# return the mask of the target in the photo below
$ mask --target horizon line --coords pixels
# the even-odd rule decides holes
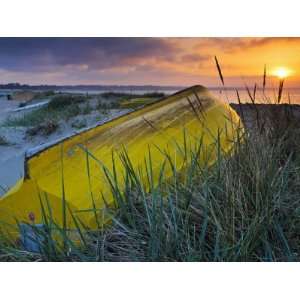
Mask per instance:
[[[63,85],[55,84],[37,84],[15,83],[0,83],[0,89],[5,89],[11,87],[16,89],[29,88],[42,88],[40,87],[48,88],[52,87],[61,88],[74,88],[78,87],[87,88],[152,88],[173,89],[184,89],[190,86],[184,85],[164,85],[142,84],[144,85],[136,84],[80,84],[61,84]],[[220,85],[221,86],[202,85],[205,87],[212,89],[224,89],[222,90],[231,89],[246,89],[246,86],[229,86],[225,87]],[[290,86],[285,88],[294,89],[300,89],[300,86]],[[265,87],[265,89],[274,89],[274,87]],[[261,89],[263,88],[257,85],[257,89]],[[192,86],[196,84],[190,85]]]

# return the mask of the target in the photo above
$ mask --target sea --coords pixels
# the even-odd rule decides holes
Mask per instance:
[[[56,92],[73,93],[79,93],[93,95],[100,94],[106,92],[117,92],[137,94],[143,94],[153,92],[162,92],[168,95],[177,92],[183,88],[176,87],[167,89],[163,87],[143,89],[139,88],[137,89],[133,88],[127,89],[123,87],[121,90],[119,88],[115,89],[86,89],[62,89],[56,90]],[[237,93],[236,91],[238,90],[241,102],[244,103],[251,103],[251,100],[249,94],[245,88],[218,88],[214,87],[212,88],[208,88],[214,95],[223,101],[227,103],[238,103]],[[278,103],[278,91],[273,89],[265,89],[264,93],[261,89],[258,89],[255,94],[255,103]],[[280,103],[300,104],[300,88],[284,88],[280,101]],[[8,95],[16,91],[7,89],[5,90],[0,90],[0,99],[6,99]],[[250,90],[251,95],[253,99],[254,90]]]

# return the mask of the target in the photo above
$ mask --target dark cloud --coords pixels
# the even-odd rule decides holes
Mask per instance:
[[[53,83],[57,84],[68,83],[121,83],[164,83],[168,84],[173,83],[181,85],[185,82],[190,83],[203,76],[213,76],[215,70],[214,55],[226,54],[224,60],[221,60],[222,67],[232,72],[240,69],[241,61],[236,61],[235,55],[242,53],[248,54],[247,50],[257,47],[263,51],[270,49],[264,46],[272,45],[277,52],[279,52],[281,43],[285,42],[294,47],[293,42],[300,42],[300,38],[232,38],[227,38],[0,38],[0,66],[1,82],[18,81],[28,83]]]
[[[99,70],[114,67],[118,67],[132,64],[138,59],[155,57],[157,59],[162,59],[168,61],[172,61],[177,49],[175,45],[163,39],[153,38],[0,38],[0,68],[12,71],[46,71],[58,67],[72,65],[85,65],[89,69],[97,69]]]

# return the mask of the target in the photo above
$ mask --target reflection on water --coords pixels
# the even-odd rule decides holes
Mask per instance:
[[[257,90],[255,99],[257,103],[265,103],[263,102],[272,103],[277,103],[278,95],[278,91],[274,89],[266,89],[264,94],[262,90]],[[211,89],[211,93],[212,92],[219,98],[228,103],[238,103],[237,94],[235,89],[230,88],[225,90],[217,89]],[[287,88],[283,90],[283,94],[281,99],[281,103],[289,103],[289,97],[292,104],[300,104],[300,88]],[[251,100],[246,89],[239,88],[238,90],[240,97],[241,102],[245,103],[247,102],[251,102]],[[254,89],[250,90],[251,95],[253,95]]]
[[[133,94],[141,94],[155,92],[162,92],[168,95],[178,92],[180,88],[176,87],[173,89],[160,88],[156,87],[155,89],[133,89],[135,88],[127,89],[124,88],[115,90],[111,89],[104,90],[100,90],[63,89],[55,91],[57,92],[91,94],[90,95],[100,94],[106,92],[119,92]],[[225,102],[230,103],[238,103],[237,96],[235,88],[228,88],[224,89],[220,88],[208,88],[214,95],[221,99]],[[263,94],[262,90],[257,89],[256,94],[256,99],[257,103],[266,102],[273,103],[277,101],[278,95],[278,90],[267,88]],[[300,104],[300,88],[284,88],[281,103],[288,103],[290,98],[291,103]],[[243,103],[247,102],[251,102],[250,98],[245,88],[238,88],[240,98]],[[16,90],[5,90],[0,90],[0,99],[6,99],[8,94],[10,94]],[[250,92],[253,94],[253,88]],[[263,99],[267,99],[265,102]]]
[[[216,96],[226,102],[232,103],[238,103],[236,91],[234,88],[229,88],[225,90],[220,88],[209,88],[210,91]],[[300,104],[300,88],[284,88],[281,103],[289,103],[288,97],[288,93],[289,94],[291,102],[295,104]],[[268,102],[273,103],[277,101],[278,95],[278,91],[274,89],[266,89],[264,94],[264,96],[262,90],[257,89],[256,94],[256,99],[258,103],[263,102],[263,99],[267,99]],[[161,90],[156,88],[157,89],[148,89],[143,90],[139,89],[137,90],[133,89],[127,90],[122,90],[121,92],[131,93],[138,94],[142,94],[152,92],[162,92],[166,94],[172,94],[178,91],[178,88],[170,89],[166,89],[168,90],[162,88]],[[245,88],[238,88],[239,93],[241,102],[251,102],[251,101],[247,92]],[[102,93],[106,91],[99,92],[94,90],[86,91],[78,90],[74,91],[74,89],[72,92],[83,93],[96,94]],[[120,92],[120,90],[115,91],[110,89],[109,92]],[[66,90],[66,92],[71,92],[71,91]],[[253,93],[253,90],[250,91]]]

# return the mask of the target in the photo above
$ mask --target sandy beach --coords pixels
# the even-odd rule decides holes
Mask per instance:
[[[12,101],[1,99],[0,102],[0,136],[5,140],[5,144],[0,145],[0,197],[24,175],[24,156],[26,151],[38,147],[63,139],[85,128],[91,127],[104,120],[110,119],[129,110],[123,109],[114,109],[100,110],[96,108],[100,98],[92,98],[88,100],[89,111],[84,113],[79,113],[75,116],[67,120],[59,120],[57,130],[50,134],[45,134],[38,132],[35,134],[30,133],[30,127],[20,126],[7,126],[6,120],[23,118],[29,115],[34,111],[40,109],[39,103],[45,103],[45,99],[40,99],[28,107],[20,108],[20,101]],[[83,109],[85,104],[80,104]]]

